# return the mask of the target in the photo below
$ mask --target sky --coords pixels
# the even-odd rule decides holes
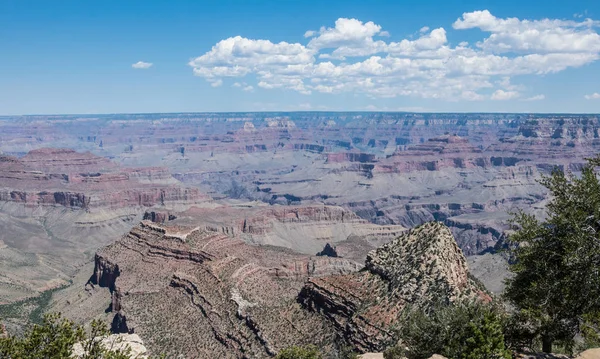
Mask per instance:
[[[108,0],[0,0],[0,115],[39,114],[66,114],[234,111],[347,111],[600,113],[600,0],[518,0],[490,1],[478,0],[343,1],[175,0],[166,1]]]

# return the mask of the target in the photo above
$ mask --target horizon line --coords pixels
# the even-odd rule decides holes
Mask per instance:
[[[122,112],[90,113],[50,113],[46,114],[42,113],[22,114],[0,114],[0,118],[21,117],[65,116],[99,116],[122,115],[153,115],[162,114],[166,115],[199,114],[235,114],[278,113],[288,114],[297,113],[355,113],[366,114],[371,113],[394,114],[467,114],[524,115],[575,115],[600,116],[600,113],[586,112],[507,112],[493,111],[489,112],[473,111],[394,111],[372,110],[303,110],[293,110],[289,111],[283,110],[269,110],[267,111],[200,111],[178,112]]]

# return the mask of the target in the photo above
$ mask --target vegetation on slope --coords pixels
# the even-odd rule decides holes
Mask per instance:
[[[112,350],[104,347],[100,340],[109,335],[108,327],[102,321],[92,321],[90,334],[87,336],[83,328],[57,314],[49,314],[44,317],[41,325],[35,325],[21,337],[11,336],[0,338],[0,358],[13,359],[29,358],[34,359],[60,359],[72,357],[74,343],[82,343],[85,353],[79,359],[130,359],[130,350]]]
[[[516,232],[509,237],[512,278],[508,279],[504,297],[511,306],[511,310],[507,311],[498,305],[486,305],[479,303],[461,303],[450,306],[437,306],[427,311],[410,311],[403,319],[398,331],[399,343],[386,351],[385,359],[393,359],[407,357],[411,359],[427,358],[434,353],[442,354],[449,358],[508,358],[511,351],[535,351],[552,352],[554,344],[558,344],[563,351],[571,354],[578,349],[600,346],[600,235],[600,182],[596,168],[600,163],[600,157],[589,160],[579,177],[558,168],[539,182],[549,190],[551,199],[547,206],[547,216],[545,220],[540,220],[522,211],[515,213],[513,219]]]
[[[465,359],[511,359],[511,353],[506,347],[503,332],[504,315],[500,309],[494,306],[478,302],[453,304],[437,304],[425,310],[412,310],[407,312],[399,328],[399,335],[401,339],[397,345],[387,350],[384,354],[384,359],[398,359],[402,358],[415,359],[426,359],[435,354],[440,354],[448,358]]]

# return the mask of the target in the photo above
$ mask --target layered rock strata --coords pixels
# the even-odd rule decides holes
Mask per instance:
[[[433,222],[422,225],[369,253],[363,270],[352,274],[310,278],[299,295],[300,301],[307,309],[319,313],[337,329],[352,346],[364,351],[381,351],[392,341],[394,325],[398,325],[398,320],[405,306],[426,306],[438,300],[453,302],[466,299],[491,300],[484,287],[470,275],[466,260],[448,228],[442,224]]]
[[[272,356],[283,347],[298,343],[317,343],[333,339],[330,326],[316,314],[304,310],[295,300],[307,277],[351,273],[361,268],[355,262],[343,259],[305,256],[282,249],[251,246],[217,231],[187,227],[161,225],[144,221],[126,236],[96,254],[96,265],[91,282],[112,290],[112,301],[109,308],[115,313],[114,330],[139,334],[152,351],[170,354],[182,354],[189,357],[260,358]]]
[[[252,246],[219,231],[170,223],[163,225],[144,220],[125,236],[97,253],[90,285],[104,287],[112,293],[108,309],[114,314],[113,331],[140,334],[150,351],[190,357],[256,358],[271,358],[281,349],[291,345],[316,344],[332,355],[338,346],[350,345],[362,351],[377,351],[390,341],[400,313],[408,304],[425,306],[437,300],[454,301],[467,298],[490,299],[482,288],[469,275],[465,260],[448,229],[439,223],[424,225],[369,253],[364,267],[348,259],[323,256],[313,257],[270,246]]]

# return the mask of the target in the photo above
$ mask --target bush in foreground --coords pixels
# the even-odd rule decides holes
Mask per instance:
[[[79,359],[130,359],[129,350],[111,350],[104,347],[101,343],[101,339],[109,335],[108,325],[100,321],[93,321],[91,325],[91,331],[88,336],[82,327],[63,317],[59,314],[49,314],[44,317],[41,325],[35,325],[21,338],[10,336],[0,339],[0,358],[7,359],[60,359],[69,358],[72,354],[74,344],[79,342],[83,344],[85,354]]]
[[[276,357],[276,359],[322,359],[322,356],[318,350],[315,346],[308,346],[304,347],[296,346],[291,346],[293,347],[286,348],[280,351]]]
[[[464,303],[453,305],[447,305],[441,304],[435,305],[427,310],[409,310],[400,324],[399,335],[400,340],[397,345],[387,350],[384,354],[385,359],[399,359],[405,357],[411,359],[425,359],[430,357],[434,354],[439,354],[449,358],[458,359],[511,359],[510,351],[505,346],[503,331],[503,314],[497,309],[491,305],[476,303]]]

